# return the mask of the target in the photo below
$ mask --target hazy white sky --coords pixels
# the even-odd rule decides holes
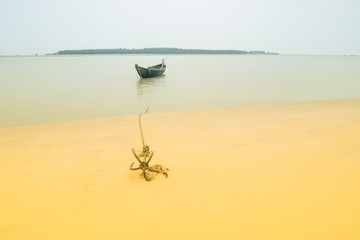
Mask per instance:
[[[213,49],[260,50],[286,54],[290,53],[299,54],[360,54],[360,0],[180,0],[174,1],[168,0],[6,0],[0,0],[0,55],[44,54],[69,49],[167,47]]]

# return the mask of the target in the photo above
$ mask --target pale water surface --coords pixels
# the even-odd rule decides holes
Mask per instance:
[[[300,56],[278,55],[170,55],[166,56],[154,55],[141,56],[135,55],[111,55],[107,56],[65,56],[19,57],[0,57],[0,127],[14,126],[50,122],[134,114],[144,111],[150,103],[150,112],[257,104],[360,97],[360,58],[343,56]],[[167,70],[163,77],[139,80],[133,67],[136,62],[143,67],[160,63],[162,58],[166,58]]]

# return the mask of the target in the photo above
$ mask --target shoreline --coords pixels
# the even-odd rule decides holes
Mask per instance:
[[[268,104],[167,112],[148,113],[141,116],[145,142],[154,153],[152,164],[161,164],[170,169],[168,179],[159,174],[151,183],[143,180],[139,171],[130,171],[129,166],[135,160],[130,148],[142,149],[137,115],[130,115],[113,117],[0,128],[0,219],[0,239],[121,239],[143,239],[149,237],[160,239],[328,239],[355,239],[360,233],[360,213],[358,183],[360,179],[360,148],[360,98]]]
[[[228,106],[220,107],[200,108],[190,109],[186,109],[170,111],[163,111],[149,112],[149,114],[166,114],[166,113],[170,114],[178,112],[180,113],[185,112],[202,111],[218,109],[244,108],[253,107],[261,107],[272,106],[283,105],[296,104],[315,103],[319,103],[326,102],[330,103],[338,101],[356,101],[360,98],[355,97],[350,98],[344,98],[326,99],[318,100],[304,101],[288,102],[266,103],[255,104],[243,105]],[[126,114],[110,116],[105,117],[85,118],[69,120],[59,121],[54,121],[38,123],[23,124],[21,125],[7,126],[1,127],[0,125],[0,130],[3,129],[21,127],[28,127],[47,124],[51,124],[71,122],[87,121],[96,120],[115,118],[124,117],[138,116],[140,112],[136,114]]]

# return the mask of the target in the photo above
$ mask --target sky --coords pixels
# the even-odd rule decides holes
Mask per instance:
[[[170,47],[190,49],[218,49],[225,50],[229,49],[250,51],[259,50],[284,54],[329,54],[360,55],[360,0],[176,0],[62,0],[0,0],[0,55],[28,55],[54,53],[61,50],[78,49]]]

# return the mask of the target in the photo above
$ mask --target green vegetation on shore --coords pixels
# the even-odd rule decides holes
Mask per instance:
[[[253,51],[231,50],[217,50],[195,49],[190,49],[168,48],[154,48],[132,49],[119,48],[115,49],[94,49],[72,50],[61,50],[53,55],[60,55],[79,54],[77,55],[84,54],[279,54],[277,53],[273,53],[262,51]]]

